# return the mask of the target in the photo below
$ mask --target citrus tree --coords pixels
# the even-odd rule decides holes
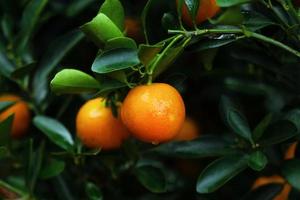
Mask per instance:
[[[300,63],[300,11],[298,1],[284,0],[179,0],[173,1],[151,0],[146,1],[94,0],[65,2],[41,0],[17,1],[2,0],[1,4],[0,63],[1,82],[0,111],[0,196],[5,199],[226,199],[300,199],[300,165],[298,144],[300,127],[299,91]]]

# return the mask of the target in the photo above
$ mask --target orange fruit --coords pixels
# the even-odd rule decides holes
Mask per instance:
[[[13,138],[18,138],[24,135],[27,131],[29,127],[30,121],[30,111],[28,106],[26,102],[25,102],[19,97],[15,95],[6,94],[8,95],[4,95],[0,96],[0,102],[7,101],[14,101],[15,103],[14,105],[5,110],[1,113],[0,114],[0,121],[4,120],[11,115],[14,114],[14,117],[12,125],[11,134]]]
[[[96,98],[86,102],[80,109],[77,115],[76,119],[76,123],[77,135],[84,145],[91,148],[102,148],[103,150],[107,150],[116,149],[120,147],[122,143],[129,135],[129,133],[126,128],[122,123],[120,119],[114,117],[112,113],[111,108],[105,106],[105,99],[101,98]]]
[[[259,177],[254,183],[252,189],[254,189],[264,185],[275,183],[280,184],[284,184],[284,186],[282,190],[273,200],[287,200],[290,192],[291,191],[291,187],[285,180],[285,179],[278,175],[272,175],[274,176],[264,177]]]
[[[214,17],[219,11],[220,9],[221,8],[217,5],[216,0],[199,0],[199,6],[196,17],[195,18],[195,23],[198,25],[210,18]],[[185,3],[183,3],[182,10],[182,18],[186,24],[190,26],[191,27],[193,26],[192,19],[192,18],[189,13],[188,9]],[[178,0],[177,0],[177,4],[178,2]]]
[[[173,87],[164,83],[154,83],[150,85],[144,85],[138,86],[130,90],[125,99],[121,108],[121,117],[123,122],[133,135],[137,138],[145,142],[156,143],[164,142],[173,139],[180,130],[185,118],[185,108],[183,100],[178,91]]]
[[[295,153],[298,142],[293,142],[295,143],[291,144],[285,153],[285,158],[284,156],[285,160],[292,159],[295,157]]]
[[[141,27],[141,24],[139,20],[132,17],[126,17],[125,20],[125,31],[127,36],[132,38],[139,42],[143,41],[143,35]]]
[[[197,125],[192,119],[187,117],[185,120],[181,129],[173,139],[173,140],[178,141],[187,141],[197,139],[195,138],[199,137],[199,129]]]

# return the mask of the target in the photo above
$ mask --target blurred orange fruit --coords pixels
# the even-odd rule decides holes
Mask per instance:
[[[295,153],[298,142],[293,142],[295,143],[291,144],[285,153],[285,158],[284,156],[285,160],[289,159],[293,159],[295,157]]]
[[[123,122],[133,135],[137,138],[145,142],[155,143],[165,142],[174,138],[181,128],[185,118],[185,108],[183,100],[178,91],[173,87],[164,83],[154,83],[150,85],[144,85],[138,86],[130,90],[125,99],[121,108],[121,117]]]
[[[214,17],[219,11],[220,9],[221,8],[217,5],[216,0],[199,0],[199,6],[196,17],[195,18],[195,23],[198,25],[207,20],[210,18]],[[191,27],[193,26],[193,23],[192,18],[189,13],[188,9],[185,3],[183,3],[182,10],[182,17],[185,23]],[[178,4],[178,0],[177,0],[177,4]]]
[[[126,17],[125,20],[125,31],[127,36],[132,38],[139,42],[142,42],[143,40],[143,35],[140,21],[138,19],[131,17]]]
[[[14,101],[15,103],[14,105],[5,110],[1,113],[0,114],[0,121],[4,120],[11,115],[14,114],[14,117],[12,125],[11,134],[13,138],[18,138],[26,134],[30,124],[30,117],[31,119],[29,107],[26,102],[23,101],[20,97],[15,95],[7,94],[8,95],[4,95],[0,96],[0,102],[7,101]]]
[[[126,128],[122,123],[120,119],[114,117],[112,113],[111,108],[105,106],[105,99],[101,98],[97,98],[88,101],[81,107],[77,115],[76,120],[76,124],[77,134],[79,138],[85,146],[92,148],[101,148],[107,150],[116,149],[120,147],[122,143],[129,135],[129,133]]]
[[[197,139],[195,138],[199,137],[200,131],[199,133],[199,128],[195,122],[190,118],[187,117],[185,120],[181,129],[176,135],[173,139],[173,140],[178,141],[187,141]]]
[[[272,175],[274,176],[270,176],[266,177],[267,176],[259,177],[254,183],[252,189],[255,189],[261,186],[269,184],[284,184],[284,186],[282,190],[273,200],[287,200],[290,192],[291,191],[291,187],[285,180],[285,179],[278,175]]]

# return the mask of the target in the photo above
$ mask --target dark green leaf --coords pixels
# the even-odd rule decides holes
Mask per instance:
[[[291,160],[287,160],[284,164],[282,170],[282,172],[284,176],[291,185],[298,190],[300,190],[300,160],[298,159],[293,159]]]
[[[221,7],[230,7],[235,5],[247,3],[251,1],[252,0],[216,0],[218,6],[219,5]]]
[[[7,145],[9,143],[11,136],[11,129],[14,117],[13,113],[12,115],[11,115],[7,118],[4,120],[0,122],[0,145]]]
[[[0,112],[4,111],[5,110],[11,106],[15,104],[15,102],[13,101],[3,101],[1,102],[0,103]]]
[[[78,31],[74,31],[60,37],[53,42],[51,44],[47,49],[48,49],[42,58],[42,59],[39,65],[33,81],[34,88],[33,93],[35,98],[38,103],[42,102],[46,96],[48,91],[47,88],[48,88],[48,84],[49,76],[54,69],[56,68],[59,63],[68,52],[83,38],[83,34]]]
[[[285,119],[290,121],[295,124],[299,132],[300,130],[300,109],[292,109],[294,110],[290,110],[284,117]]]
[[[250,30],[255,31],[261,29],[270,25],[272,25],[276,24],[269,19],[263,15],[259,13],[252,11],[250,12],[245,12],[244,15],[245,18],[243,24],[245,26]]]
[[[210,21],[214,24],[229,25],[240,25],[243,21],[244,18],[242,14],[240,6],[234,6],[227,8],[216,20],[212,20]]]
[[[259,142],[259,144],[264,146],[269,145],[280,143],[293,137],[297,135],[299,135],[299,133],[295,124],[287,120],[280,120],[270,125],[266,130],[264,134],[261,138]]]
[[[68,6],[66,11],[66,15],[69,17],[73,17],[77,15],[93,3],[97,2],[95,1],[97,0],[83,0],[85,1],[79,0],[73,0],[72,2],[68,2]]]
[[[151,45],[142,44],[140,45],[139,46],[138,55],[141,62],[144,66],[148,66],[155,57],[162,49],[164,45],[163,44]]]
[[[162,18],[162,26],[163,26],[165,30],[174,29],[178,29],[178,25],[177,20],[171,13],[165,13]]]
[[[218,48],[219,47],[224,46],[231,43],[238,40],[236,39],[238,38],[226,38],[222,39],[209,39],[201,40],[194,45],[191,45],[188,50],[193,51],[200,51],[208,49]]]
[[[237,175],[247,167],[247,159],[242,155],[233,155],[235,156],[230,156],[221,158],[217,160],[216,160],[210,164],[203,170],[198,179],[196,189],[198,193],[211,193],[215,191],[221,187],[230,180]]]
[[[7,147],[4,146],[0,146],[0,159],[1,159],[9,155],[9,151]]]
[[[115,49],[107,51],[100,55],[96,57],[95,61],[93,63],[92,67],[92,71],[100,74],[109,73],[115,71],[129,68],[134,66],[140,63],[137,53],[137,50],[133,49],[125,49],[121,48],[123,49]]]
[[[253,190],[245,196],[242,200],[274,200],[275,197],[280,193],[283,188],[284,187],[280,184],[266,184],[268,185],[264,185]]]
[[[229,143],[225,142],[222,138],[214,136],[204,136],[192,141],[179,141],[162,144],[150,150],[150,152],[160,155],[172,157],[191,158],[196,158],[216,156],[220,156],[228,154],[231,154],[235,152],[235,150],[231,148]]]
[[[273,115],[271,114],[269,114],[265,116],[259,123],[255,128],[253,132],[253,137],[254,141],[256,141],[261,138],[261,137],[264,133],[267,128],[271,122],[273,118]]]
[[[101,191],[94,183],[90,182],[88,182],[85,187],[85,191],[87,196],[89,200],[102,200],[103,198],[102,192]]]
[[[65,162],[63,161],[58,160],[54,159],[51,159],[46,165],[40,172],[39,177],[43,179],[48,179],[57,176],[64,171],[65,167]]]
[[[184,0],[185,4],[187,7],[188,11],[190,15],[193,20],[194,21],[197,15],[200,1],[198,0]]]
[[[163,172],[160,168],[154,166],[148,165],[144,165],[136,168],[135,169],[134,173],[137,178],[142,185],[150,191],[154,193],[161,193],[166,192],[166,180],[165,176]]]
[[[28,42],[32,35],[33,31],[37,24],[42,12],[46,5],[48,1],[49,0],[31,0],[27,5],[22,15],[21,26],[21,30],[17,36],[17,40],[15,44],[17,44],[17,50],[20,55],[25,48]]]
[[[254,152],[249,156],[248,161],[248,166],[254,170],[257,171],[262,171],[260,170],[264,169],[268,162],[267,158],[263,152],[259,151],[256,151]]]
[[[5,53],[0,51],[0,74],[8,78],[10,78],[11,73],[14,71],[15,66],[10,62]]]
[[[119,48],[138,49],[137,48],[136,42],[132,39],[127,37],[115,37],[117,38],[113,38],[107,41],[105,45],[105,50],[109,50]]]
[[[36,116],[33,120],[33,122],[37,128],[43,132],[52,142],[64,149],[70,152],[71,152],[75,149],[73,148],[74,142],[68,130],[58,121],[49,117],[41,116]]]
[[[254,143],[252,138],[251,131],[248,124],[247,120],[243,114],[239,111],[237,107],[230,98],[226,96],[222,96],[220,106],[223,117],[225,122],[232,130],[235,133],[251,142],[252,144]]]
[[[109,19],[105,14],[101,13],[98,14],[98,15],[89,22],[85,24],[81,27],[81,30],[85,33],[87,37],[91,39],[97,46],[102,47],[104,43],[111,39],[124,36],[120,29],[114,24],[114,22]]]
[[[91,76],[81,71],[73,69],[64,69],[55,75],[55,76],[51,82],[51,88],[53,92],[58,93],[72,93],[76,94],[77,93],[92,92],[96,92],[100,87],[99,82]]]
[[[16,78],[17,79],[22,78],[29,74],[34,69],[36,65],[36,62],[32,62],[32,63],[27,64],[23,66],[17,68],[12,72],[11,76],[12,78]]]
[[[111,20],[115,23],[120,30],[124,30],[124,10],[122,5],[120,1],[118,0],[105,0],[105,1],[102,5],[99,12],[103,13],[104,14]]]
[[[145,38],[148,45],[149,39],[149,37],[147,33],[148,32],[147,29],[147,19],[146,21],[148,14],[149,10],[153,2],[153,0],[148,0],[142,12],[141,19],[144,32]]]
[[[98,96],[104,96],[111,92],[112,91],[116,90],[117,89],[127,87],[127,84],[123,82],[121,82],[117,80],[113,79],[109,77],[102,77],[100,81],[101,84],[99,92],[95,95]]]

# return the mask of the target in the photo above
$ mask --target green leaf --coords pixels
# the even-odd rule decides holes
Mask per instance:
[[[259,141],[259,144],[263,146],[271,145],[280,143],[289,139],[297,135],[299,135],[299,133],[295,124],[287,120],[281,120],[271,124],[266,130],[264,134]]]
[[[290,160],[287,160],[284,164],[282,170],[282,172],[284,176],[291,185],[298,190],[300,190],[300,159],[294,159]]]
[[[135,167],[134,173],[140,183],[146,188],[150,191],[154,193],[161,193],[166,192],[166,188],[167,184],[166,183],[166,179],[165,175],[161,169],[155,166],[147,165],[143,165],[136,168]]]
[[[71,152],[75,149],[73,148],[74,142],[68,130],[58,121],[49,117],[39,115],[39,116],[34,117],[33,122],[36,127],[41,131],[54,143],[69,152]]]
[[[284,117],[286,120],[290,121],[295,124],[299,132],[300,130],[300,109],[292,109],[294,110],[290,110]]]
[[[264,169],[268,162],[267,158],[263,152],[259,151],[256,151],[254,152],[249,156],[248,161],[248,166],[251,168],[256,171],[260,171]]]
[[[111,77],[102,76],[100,81],[101,83],[100,89],[96,95],[94,96],[105,96],[109,93],[117,89],[127,87],[127,84],[111,78]]]
[[[10,142],[11,134],[11,129],[14,117],[14,114],[11,115],[7,118],[4,120],[0,122],[0,145],[6,145]]]
[[[125,19],[124,11],[123,7],[120,1],[118,0],[105,0],[105,1],[102,5],[99,12],[100,12],[106,15],[109,19],[113,21],[120,30],[124,30],[124,17]]]
[[[230,7],[225,10],[216,20],[211,20],[209,21],[213,24],[228,25],[239,25],[243,22],[244,16],[242,14],[240,6],[233,6],[235,7]]]
[[[226,96],[222,96],[220,106],[224,121],[232,130],[235,133],[251,142],[252,144],[254,143],[252,138],[251,131],[248,124],[246,117],[239,111],[237,107],[230,98]]]
[[[214,136],[203,136],[198,139],[191,141],[176,141],[163,144],[159,145],[159,146],[154,148],[149,151],[150,153],[154,153],[160,155],[171,157],[190,158],[200,158],[205,157],[220,156],[228,154],[231,154],[235,152],[235,150],[231,148],[229,143],[225,142],[222,138]]]
[[[37,71],[34,77],[33,84],[34,85],[33,92],[34,97],[38,103],[41,103],[45,98],[48,92],[48,84],[49,76],[54,69],[55,69],[66,54],[83,38],[83,34],[81,32],[77,31],[72,31],[60,37],[53,42],[51,44],[47,49],[48,49],[42,58],[42,59],[37,69]]]
[[[26,6],[22,15],[21,25],[21,29],[17,36],[17,41],[14,43],[17,44],[17,51],[20,56],[27,45],[29,40],[31,37],[34,30],[34,29],[38,23],[38,20],[42,19],[41,18],[41,14],[46,5],[48,1],[49,0],[31,0]]]
[[[65,167],[65,162],[63,161],[58,160],[54,159],[51,159],[47,164],[40,172],[39,177],[42,179],[47,179],[52,178],[56,176],[57,176],[64,171]]]
[[[179,29],[179,24],[178,26],[177,18],[171,13],[164,13],[164,14],[161,21],[162,21],[162,25],[165,30],[174,29],[172,30]]]
[[[0,102],[0,112],[4,111],[8,108],[15,104],[15,102],[13,101],[4,101]]]
[[[268,184],[259,187],[253,190],[249,193],[243,198],[241,199],[246,200],[274,200],[275,197],[282,191],[283,187],[283,185],[279,184]]]
[[[51,88],[53,92],[58,93],[67,93],[74,94],[88,92],[96,92],[100,87],[99,82],[91,76],[81,71],[73,69],[65,69],[57,73],[51,82]]]
[[[110,39],[106,42],[105,46],[105,50],[109,50],[119,48],[138,49],[137,48],[136,42],[132,39],[127,37],[118,37]]]
[[[247,3],[252,1],[250,0],[216,0],[218,6],[223,7],[231,7],[231,6]]]
[[[265,116],[259,123],[255,128],[253,132],[253,137],[254,141],[256,141],[261,138],[261,137],[264,133],[267,128],[270,124],[273,118],[273,115],[271,114],[269,114]]]
[[[73,17],[77,15],[93,3],[97,2],[95,1],[97,0],[83,0],[85,1],[79,0],[73,0],[72,2],[68,2],[68,5],[66,11],[66,15],[69,17]]]
[[[194,21],[197,15],[200,1],[198,0],[184,0],[185,4],[187,7],[189,13],[193,21]]]
[[[133,49],[126,49],[122,48],[120,49],[115,49],[107,51],[96,57],[96,58],[92,65],[92,71],[100,74],[109,73],[115,71],[129,68],[134,66],[140,63],[137,52],[137,50]]]
[[[214,161],[205,168],[200,175],[197,181],[196,189],[198,193],[211,193],[215,191],[221,187],[230,180],[237,175],[247,167],[247,161],[243,155],[234,155],[232,156],[224,157]]]
[[[11,73],[14,71],[15,66],[10,62],[5,53],[0,51],[0,74],[6,77],[6,78],[10,78]]]
[[[149,45],[145,44],[140,44],[142,45],[139,45],[138,55],[141,62],[144,66],[148,66],[155,57],[162,49],[164,45],[164,44]]]
[[[103,200],[103,196],[101,191],[95,184],[91,182],[87,182],[86,186],[85,187],[85,191],[87,196],[89,200]]]
[[[81,27],[81,29],[85,34],[85,35],[93,41],[97,46],[102,47],[103,43],[105,43],[109,40],[115,38],[124,36],[120,29],[115,25],[113,21],[106,16],[105,14],[101,13],[98,14],[98,15],[89,22],[85,24]]]
[[[148,15],[149,10],[153,2],[153,0],[148,0],[146,4],[143,9],[141,16],[141,18],[143,30],[147,44],[149,43],[149,37],[147,33],[148,32],[147,29],[147,21],[146,19]]]
[[[4,158],[9,155],[9,149],[5,146],[0,146],[0,161],[3,157]]]
[[[195,44],[189,46],[189,50],[193,52],[216,48],[229,44],[238,40],[237,38],[228,38],[224,37],[224,39],[214,39],[206,38],[203,40],[201,40]],[[222,35],[225,36],[225,34]]]
[[[30,73],[31,72],[32,72],[36,65],[36,62],[32,62],[30,63],[25,65],[17,68],[11,73],[11,77],[17,79],[19,79],[24,77]]]
[[[243,25],[249,29],[249,30],[256,31],[265,27],[272,25],[276,24],[275,23],[265,16],[260,13],[252,11],[243,13],[244,14],[244,18]]]

